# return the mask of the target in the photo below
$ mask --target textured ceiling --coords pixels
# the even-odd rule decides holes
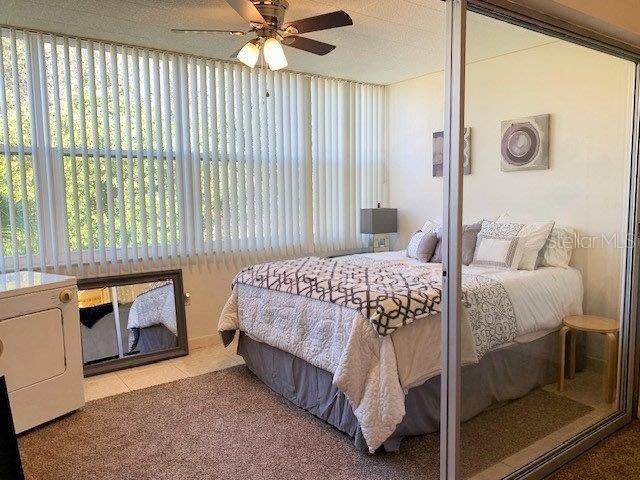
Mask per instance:
[[[342,9],[352,16],[355,25],[332,30],[311,33],[306,36],[337,45],[337,49],[323,58],[290,48],[285,49],[291,70],[381,84],[393,83],[443,69],[444,47],[444,2],[439,0],[290,0],[290,6],[286,19],[291,20]],[[244,29],[248,26],[224,0],[0,0],[0,23],[4,24],[188,53],[209,57],[226,59],[247,40],[222,34],[172,34],[170,28],[213,28]],[[551,42],[550,38],[474,15],[468,22],[468,61],[475,61]]]

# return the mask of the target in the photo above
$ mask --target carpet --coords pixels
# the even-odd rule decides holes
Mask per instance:
[[[640,430],[640,422],[636,421],[613,435],[605,439],[576,459],[549,477],[555,480],[569,480],[602,479],[621,480],[636,479],[640,478]]]
[[[438,433],[405,440],[399,453],[370,455],[356,452],[351,438],[273,393],[243,366],[233,368],[90,402],[80,411],[22,435],[19,440],[26,478],[39,480],[106,479],[327,479],[363,478],[372,479],[409,478],[438,479],[439,468]],[[465,423],[462,430],[463,470],[467,474],[481,470],[591,411],[587,406],[543,390],[537,390],[523,398],[488,411]]]

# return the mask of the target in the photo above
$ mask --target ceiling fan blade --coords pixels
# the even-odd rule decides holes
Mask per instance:
[[[351,25],[353,25],[353,22],[350,16],[344,11],[336,11],[330,13],[289,22],[284,24],[282,28],[283,30],[287,30],[287,28],[292,27],[295,29],[295,33],[305,33],[334,28]]]
[[[248,0],[226,0],[229,5],[245,20],[250,23],[254,23],[262,25],[266,23],[264,18],[252,2]]]
[[[246,34],[246,32],[235,30],[228,30],[206,29],[174,29],[176,28],[170,30],[174,33],[227,33],[231,35],[237,36],[241,36]]]
[[[229,58],[235,60],[243,47],[238,48],[235,52],[231,54]]]
[[[318,55],[325,55],[334,50],[336,46],[308,38],[294,35],[293,36],[289,36],[283,39],[282,43],[287,46],[299,49]]]

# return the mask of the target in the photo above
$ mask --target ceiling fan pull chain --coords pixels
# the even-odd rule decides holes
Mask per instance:
[[[260,70],[264,76],[265,94],[265,98],[269,98],[270,96],[270,92],[268,91],[267,72],[266,62],[264,58],[264,55],[261,56],[261,61]]]

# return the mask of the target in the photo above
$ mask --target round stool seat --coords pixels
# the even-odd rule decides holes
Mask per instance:
[[[592,315],[577,315],[573,316],[565,317],[563,323],[572,329],[576,330],[601,333],[616,333],[619,329],[619,325],[617,321],[609,318]]]
[[[618,342],[619,322],[613,319],[594,315],[575,315],[564,318],[562,327],[559,332],[560,340],[560,364],[558,384],[559,391],[564,391],[564,385],[566,353],[566,338],[569,334],[570,351],[569,356],[569,378],[574,379],[576,370],[576,335],[577,331],[597,333],[606,336],[606,367],[603,379],[606,402],[614,402],[616,394],[618,357]]]

